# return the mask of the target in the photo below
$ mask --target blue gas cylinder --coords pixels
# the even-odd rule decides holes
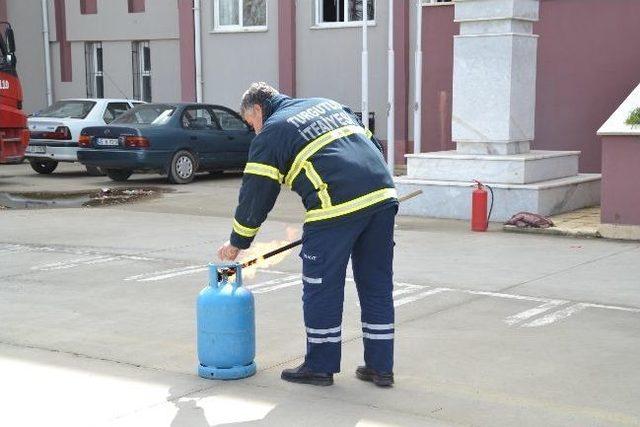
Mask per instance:
[[[198,371],[199,376],[208,379],[238,379],[251,376],[256,373],[255,356],[255,322],[254,299],[252,293],[242,286],[242,267],[236,263],[228,264],[209,264],[209,285],[200,292],[197,302],[197,343],[199,364]]]

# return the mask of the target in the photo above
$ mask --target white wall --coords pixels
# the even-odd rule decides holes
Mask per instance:
[[[178,25],[178,4],[176,0],[145,0],[145,13],[128,13],[127,0],[97,0],[98,14],[81,15],[79,0],[67,0],[65,4],[67,23],[67,37],[69,41],[80,40],[93,40],[97,41],[116,40],[141,40],[178,38],[179,34]]]
[[[86,97],[86,93],[84,57],[84,43],[80,42],[75,42],[71,43],[72,66],[72,82],[62,82],[60,70],[60,53],[59,42],[51,43],[52,78],[54,89],[54,101],[60,99],[69,98]]]
[[[44,66],[41,5],[40,1],[9,0],[7,4],[7,11],[8,19],[14,29],[16,41],[17,70],[23,90],[23,109],[29,113],[41,109],[46,105],[46,82]]]
[[[219,33],[213,32],[213,1],[202,1],[202,34],[203,78],[204,82],[203,101],[211,103],[223,104],[237,111],[241,96],[251,82],[258,81],[264,81],[276,87],[278,86],[278,23],[277,18],[278,2],[274,0],[268,0],[267,20],[268,28],[267,32],[225,33]]]
[[[181,98],[180,65],[180,61],[179,40],[153,40],[150,42],[151,54],[152,94],[153,102],[179,102]]]
[[[351,107],[355,111],[361,111],[361,68],[362,28],[313,28],[315,2],[311,0],[297,2],[296,30],[297,34],[296,48],[297,66],[297,96],[302,97],[318,96],[331,98]],[[376,117],[375,130],[376,136],[386,139],[387,99],[387,57],[388,1],[376,0],[376,25],[368,27],[369,79],[369,112],[375,112]]]
[[[102,42],[103,56],[103,66],[104,98],[133,98],[132,49],[132,45],[130,41],[109,41],[107,42]],[[85,57],[76,59],[82,62],[82,67],[85,71]]]

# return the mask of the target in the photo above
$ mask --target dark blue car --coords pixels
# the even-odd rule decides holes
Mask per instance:
[[[113,181],[126,181],[134,171],[156,172],[166,175],[171,183],[184,184],[192,181],[196,172],[205,171],[216,173],[226,170],[239,170],[244,168],[248,157],[249,146],[256,133],[233,110],[219,105],[197,104],[144,104],[130,110],[106,126],[89,127],[82,130],[79,142],[78,160],[84,165],[101,168]]]

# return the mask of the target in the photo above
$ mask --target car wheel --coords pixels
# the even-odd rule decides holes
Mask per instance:
[[[33,159],[35,160],[30,160],[30,164],[33,170],[40,174],[50,174],[57,168],[58,162],[50,160],[43,160]]]
[[[111,180],[119,182],[123,182],[127,180],[132,174],[132,170],[120,169],[107,169],[106,172],[107,175]]]
[[[104,176],[105,174],[99,167],[91,166],[86,166],[87,174],[91,176]]]
[[[189,151],[183,150],[175,154],[172,159],[168,176],[169,183],[178,184],[187,184],[193,180],[196,170],[196,162],[194,156]]]

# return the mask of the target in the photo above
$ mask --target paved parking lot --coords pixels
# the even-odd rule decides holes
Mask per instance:
[[[465,222],[399,218],[396,234],[396,387],[386,391],[358,381],[352,372],[361,361],[362,344],[355,286],[347,282],[342,369],[333,387],[317,388],[281,382],[280,369],[301,363],[305,340],[302,324],[300,266],[296,251],[279,264],[262,269],[246,283],[256,295],[258,375],[235,383],[206,381],[195,376],[195,298],[206,282],[206,266],[220,243],[227,238],[240,180],[238,175],[201,176],[188,186],[171,186],[156,175],[134,175],[130,181],[116,186],[143,186],[172,190],[148,201],[112,207],[0,211],[0,403],[0,425],[248,425],[371,426],[390,425],[573,426],[640,425],[639,373],[636,368],[640,347],[640,244],[503,233],[498,225],[487,233],[470,233]],[[38,176],[26,165],[0,166],[0,192],[69,191],[115,186],[107,177],[86,177],[78,165],[62,165],[52,176]],[[296,196],[285,189],[257,240],[265,242],[299,235],[303,211]]]

